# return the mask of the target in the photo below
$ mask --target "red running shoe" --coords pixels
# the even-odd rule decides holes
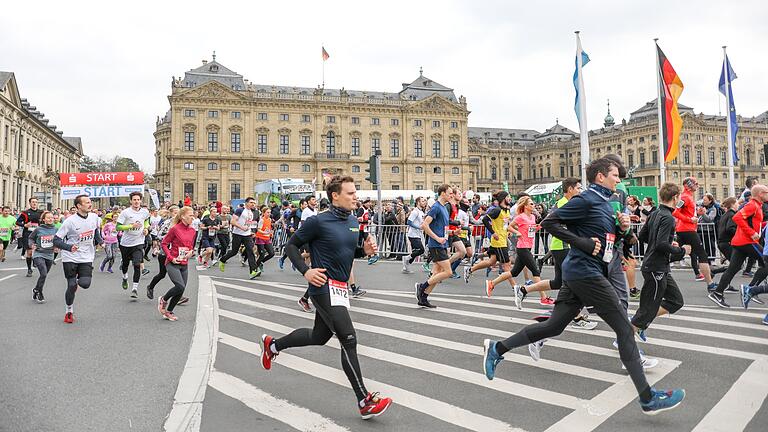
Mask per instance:
[[[64,319],[64,323],[68,323],[70,324],[74,323],[74,316],[72,312],[67,312],[65,315]]]
[[[378,392],[373,393],[369,393],[367,397],[365,398],[363,407],[360,408],[360,413],[363,419],[366,420],[383,414],[392,403],[392,398],[380,398]]]
[[[555,300],[554,299],[550,297],[547,297],[540,300],[540,305],[548,306],[549,305],[553,305],[555,304]]]
[[[489,297],[490,298],[494,289],[493,281],[491,280],[486,280],[486,291],[487,297]]]
[[[261,349],[262,347],[261,364],[266,371],[271,369],[272,362],[278,354],[271,351],[271,346],[275,339],[269,335],[263,334],[261,338]]]
[[[161,295],[158,299],[158,310],[162,317],[163,316],[165,315],[167,305],[167,301],[164,300],[162,296]]]
[[[164,319],[171,321],[177,321],[178,318],[177,318],[173,312],[165,310],[163,314]]]

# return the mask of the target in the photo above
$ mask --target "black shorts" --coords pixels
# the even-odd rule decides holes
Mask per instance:
[[[67,279],[79,278],[88,277],[92,277],[92,272],[93,268],[92,263],[85,263],[63,262],[62,265],[64,274]]]
[[[458,236],[454,235],[449,235],[448,237],[447,244],[452,245],[453,243],[461,241],[461,240]]]
[[[468,248],[472,247],[469,238],[465,237],[459,237],[458,239],[462,242],[465,247]]]
[[[445,261],[449,260],[448,250],[445,248],[429,248],[429,257],[431,258],[432,262],[436,262]]]
[[[510,262],[509,251],[508,247],[488,247],[488,256],[495,256],[498,262],[496,263],[505,264]]]
[[[2,242],[3,248],[3,249],[7,249],[8,245],[10,241],[8,240],[4,240],[0,241],[1,244]]]
[[[143,262],[144,246],[142,243],[141,245],[131,246],[124,246],[120,245],[121,259],[126,262],[129,260],[133,263],[134,266],[139,266]]]
[[[709,258],[707,253],[705,250],[701,240],[696,232],[677,232],[678,243],[681,247],[684,245],[691,245],[691,255],[695,255],[698,259],[698,263],[709,263]]]
[[[216,237],[202,236],[201,240],[201,244],[202,248],[215,248],[216,246]]]

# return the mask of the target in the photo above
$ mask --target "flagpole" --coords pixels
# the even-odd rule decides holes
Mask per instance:
[[[724,57],[723,66],[723,75],[726,92],[727,112],[726,119],[728,143],[727,158],[729,169],[729,196],[735,196],[734,163],[734,153],[736,146],[735,137],[732,137],[731,112],[732,105],[731,98],[730,78],[729,74],[726,49],[726,46],[723,46]]]
[[[654,39],[656,58],[656,64],[655,66],[657,78],[657,114],[659,134],[659,157],[660,179],[660,185],[666,181],[666,164],[664,146],[667,138],[664,136],[662,122],[662,84],[661,86],[662,79],[661,74],[663,73],[660,67],[659,60],[657,38]]]
[[[586,167],[590,160],[586,112],[586,99],[584,90],[584,86],[582,70],[583,64],[582,48],[580,38],[580,31],[575,31],[577,43],[577,52],[576,57],[577,65],[579,100],[579,119],[581,159],[581,170],[582,184],[587,185]]]
[[[325,59],[322,55],[321,57],[322,67],[322,87],[324,90],[324,83],[325,85],[324,76],[324,71]],[[324,50],[324,44],[321,44],[321,49]]]

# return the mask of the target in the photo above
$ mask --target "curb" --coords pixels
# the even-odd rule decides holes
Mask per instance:
[[[210,276],[199,276],[198,303],[194,331],[187,360],[176,391],[172,408],[163,427],[163,431],[174,432],[196,432],[200,430],[202,409],[209,378],[216,356],[219,323],[218,318],[218,304],[216,300],[216,291]]]

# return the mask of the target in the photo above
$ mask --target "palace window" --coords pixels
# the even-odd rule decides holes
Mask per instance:
[[[435,128],[440,128],[441,124],[440,121],[436,120],[432,121],[432,127]]]
[[[302,167],[302,172],[303,172],[307,173],[311,171],[309,170],[311,169],[309,164],[303,164]]]
[[[283,172],[288,172],[289,170],[289,165],[287,164],[281,164],[280,167],[280,171]]]
[[[360,154],[360,138],[358,137],[353,137],[351,140],[351,152],[352,156],[359,156]]]
[[[461,170],[457,167],[452,167],[452,175],[459,175],[460,171]],[[505,168],[506,174],[508,178],[509,171],[509,168]]]
[[[196,111],[192,109],[185,109],[184,112],[183,116],[186,117],[195,117]]]
[[[360,118],[355,116],[356,117],[351,117],[351,124],[354,125],[359,125],[360,123]]]
[[[258,171],[267,171],[267,164],[263,163],[259,163],[261,164],[258,164]]]
[[[380,150],[380,138],[372,138],[371,142],[371,146],[372,152],[371,150],[372,155],[375,154],[376,151]]]
[[[433,146],[432,151],[432,156],[436,158],[442,157],[441,156],[441,144],[440,140],[433,140],[432,142]]]
[[[282,114],[279,114],[279,120],[282,121],[289,121],[289,114],[284,113],[280,113]]]
[[[421,166],[416,166],[415,169],[415,173],[418,174],[423,174],[423,167]]]
[[[184,132],[184,150],[187,151],[194,151],[195,149],[195,132]]]
[[[455,140],[451,140],[451,158],[457,159],[459,156],[459,142]]]
[[[441,167],[434,167],[433,169],[433,173],[436,174],[441,174],[442,172]]]
[[[267,135],[265,134],[259,134],[257,137],[258,153],[262,154],[266,154],[268,152]]]
[[[414,122],[414,127],[422,127],[422,120],[418,119],[415,119]]]
[[[331,124],[336,123],[336,117],[334,116],[327,116],[327,120],[326,118],[327,123]]]
[[[309,135],[302,135],[300,139],[301,139],[301,154],[304,155],[308,155],[310,154],[311,146],[311,139]]]
[[[371,118],[371,125],[378,126],[376,125],[380,125],[380,119],[378,118]]]
[[[231,112],[231,117],[234,119],[240,119],[241,117],[241,112],[239,111],[235,111]]]
[[[329,155],[335,155],[336,144],[335,139],[335,134],[331,131],[330,130],[327,134],[326,141],[326,153]]]
[[[194,163],[192,162],[185,162],[183,166],[184,168],[184,170],[194,170]]]
[[[423,147],[422,140],[420,139],[415,139],[414,142],[414,151],[415,157],[423,157]]]
[[[215,183],[208,183],[208,201],[217,201],[217,184]]]
[[[497,169],[494,165],[492,168],[491,166],[491,180],[496,180],[497,178]]]
[[[230,199],[233,200],[240,199],[240,184],[238,183],[232,183],[230,187]]]
[[[289,152],[289,136],[287,135],[280,135],[279,138],[279,153],[282,154],[288,154]]]
[[[209,132],[208,135],[208,151],[211,152],[217,152],[218,150],[218,133],[216,132]]]
[[[240,163],[236,162],[235,162],[231,164],[231,171],[240,171],[241,167]]]
[[[451,121],[450,123],[450,127],[451,129],[455,129],[458,128],[458,122],[456,121]]]
[[[208,170],[218,170],[218,164],[214,162],[210,162],[209,164],[208,162]]]
[[[211,118],[218,118],[219,116],[219,111],[215,110],[209,110],[208,113],[208,117]]]
[[[304,123],[310,123],[311,121],[310,115],[306,114],[303,114],[301,118],[301,122]]]
[[[399,126],[399,119],[395,118],[391,119],[391,126]]]
[[[360,166],[358,165],[353,165],[351,168],[351,172],[354,173],[359,173],[360,171]]]
[[[257,118],[258,120],[262,120],[264,121],[268,120],[268,114],[262,112],[257,114]]]
[[[400,150],[399,145],[399,139],[393,138],[390,143],[390,157],[399,157]]]
[[[240,133],[233,132],[232,134],[231,132],[231,152],[239,153],[241,149],[241,137]]]
[[[400,172],[400,167],[398,166],[395,166],[391,167],[391,173],[394,174],[399,174]]]

